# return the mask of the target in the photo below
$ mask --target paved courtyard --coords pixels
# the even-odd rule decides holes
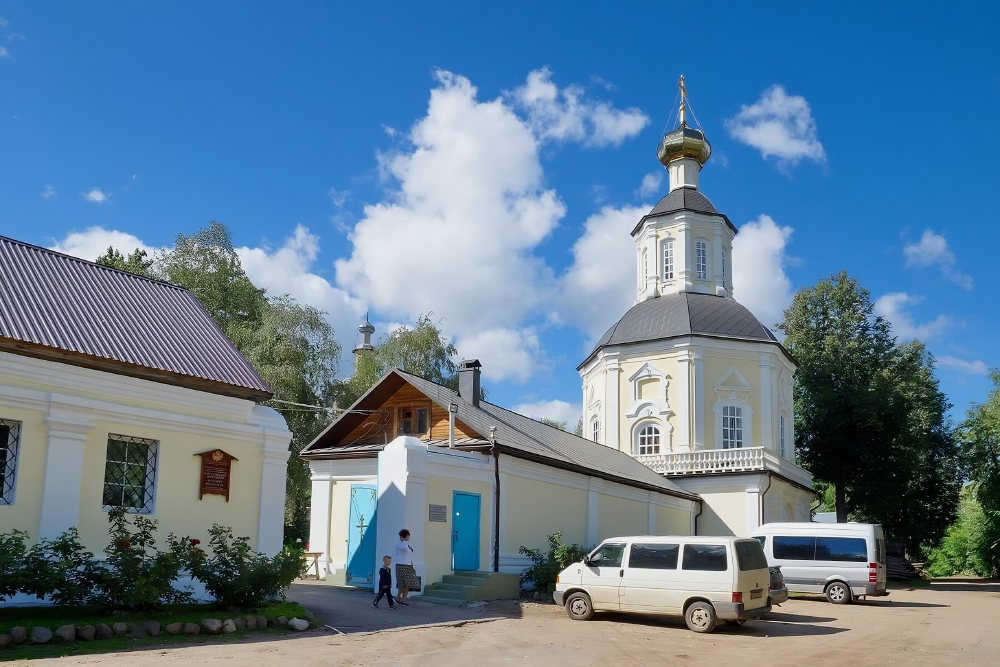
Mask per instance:
[[[999,654],[1000,584],[955,580],[915,589],[895,589],[890,597],[847,606],[833,606],[820,598],[792,599],[767,619],[737,628],[724,627],[709,636],[689,633],[680,619],[604,614],[589,622],[571,622],[558,607],[533,603],[500,602],[474,609],[450,609],[419,602],[404,610],[372,609],[368,594],[310,585],[294,587],[290,596],[304,603],[339,630],[312,631],[283,640],[154,649],[133,652],[37,661],[57,665],[105,665],[109,667],[138,667],[144,665],[295,665],[394,665],[443,667],[477,665],[575,665],[674,664],[771,666],[784,663],[817,667],[851,665],[992,665]]]

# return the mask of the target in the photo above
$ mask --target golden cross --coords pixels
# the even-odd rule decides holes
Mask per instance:
[[[681,98],[682,105],[687,95],[684,78],[684,74],[681,74],[678,81],[678,85],[680,90]]]

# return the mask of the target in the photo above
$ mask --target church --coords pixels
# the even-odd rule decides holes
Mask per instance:
[[[604,335],[578,367],[582,382],[584,437],[569,434],[480,399],[480,363],[471,359],[460,364],[458,392],[399,370],[391,371],[302,451],[313,473],[310,550],[320,554],[318,568],[329,584],[371,586],[381,554],[392,553],[398,529],[411,530],[415,569],[425,582],[424,597],[447,604],[517,594],[517,574],[530,564],[520,547],[547,550],[546,536],[561,530],[564,542],[591,546],[614,535],[659,534],[746,535],[764,522],[811,520],[812,476],[794,462],[792,383],[797,364],[778,339],[733,297],[731,244],[738,230],[699,189],[699,176],[712,151],[703,131],[687,125],[683,76],[678,126],[663,136],[656,153],[669,175],[669,192],[630,230],[636,244],[635,303]],[[358,330],[365,337],[355,354],[370,353],[373,328],[367,321]]]

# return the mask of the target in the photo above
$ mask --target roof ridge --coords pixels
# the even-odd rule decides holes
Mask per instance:
[[[111,267],[62,252],[9,237],[0,235],[0,241],[6,241],[26,248],[87,265],[103,270],[114,272],[137,279],[163,285],[178,290],[190,293],[190,290],[182,286],[162,280]]]

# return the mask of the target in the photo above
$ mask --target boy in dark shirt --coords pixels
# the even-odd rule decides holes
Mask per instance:
[[[391,557],[387,555],[383,557],[384,566],[379,571],[379,591],[377,596],[372,603],[374,608],[378,608],[379,603],[383,596],[388,597],[389,609],[396,609],[396,604],[391,592],[391,568],[390,570]]]

